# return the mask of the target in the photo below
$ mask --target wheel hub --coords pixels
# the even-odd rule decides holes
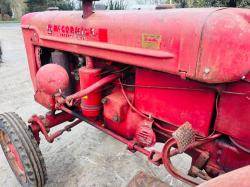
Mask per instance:
[[[22,162],[19,154],[16,148],[12,142],[11,141],[8,135],[4,133],[4,132],[0,130],[0,142],[2,146],[4,152],[9,163],[16,174],[16,175],[22,183],[25,183],[27,179],[25,172],[23,163]]]

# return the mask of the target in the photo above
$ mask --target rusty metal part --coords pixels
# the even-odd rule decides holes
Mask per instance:
[[[174,138],[170,138],[165,144],[162,153],[163,154],[162,157],[163,163],[168,172],[175,177],[184,182],[190,184],[188,185],[194,186],[199,184],[195,179],[185,174],[184,174],[178,170],[173,166],[171,161],[170,158],[171,157],[170,152],[171,148],[175,147],[177,144],[176,140]]]
[[[204,168],[207,163],[209,159],[209,153],[204,151],[198,150],[196,150],[200,153],[199,154],[196,158],[196,156],[192,157],[192,165],[188,173],[188,175],[189,175],[193,177],[198,177],[202,178],[204,176],[207,178],[206,180],[210,179],[208,178],[209,176],[205,174],[205,175],[199,175],[202,169],[204,169]]]
[[[202,139],[198,141],[198,140],[193,143],[189,145],[188,146],[186,150],[192,149],[206,143],[216,139],[220,137],[221,136],[223,135],[219,133],[217,133],[213,134],[213,133],[207,137]],[[171,151],[170,154],[171,157],[175,155],[180,154],[180,153],[178,149],[175,149]]]
[[[194,186],[200,184],[195,179],[185,174],[184,174],[178,170],[173,166],[171,161],[170,158],[175,155],[180,153],[178,149],[174,149],[172,152],[171,149],[177,146],[177,143],[175,139],[174,138],[170,138],[165,144],[162,151],[162,160],[165,167],[167,169],[170,174],[182,181],[189,184],[189,185]],[[186,150],[191,149],[206,143],[215,139],[216,139],[222,135],[220,134],[215,134],[211,136],[210,136],[205,139],[198,141],[196,141],[188,146]],[[195,171],[196,176],[198,176],[204,179],[209,179],[209,176],[203,173],[202,173]]]
[[[192,126],[188,121],[181,126],[172,134],[174,139],[176,140],[179,152],[179,153],[183,153],[188,147],[191,144],[195,141],[195,133],[192,128]]]
[[[37,115],[33,115],[31,119],[30,118],[31,128],[34,131],[33,129],[35,129],[42,132],[44,134],[45,138],[49,143],[53,143],[55,139],[56,138],[63,134],[65,131],[69,131],[74,127],[83,121],[79,120],[77,120],[69,125],[66,126],[62,129],[57,131],[51,135],[48,134],[49,129],[46,129],[46,125],[42,119],[38,116]]]
[[[198,177],[204,180],[210,180],[211,178],[208,174],[204,172],[195,166],[191,166],[190,171],[189,169],[189,174],[192,173],[192,177]]]
[[[141,171],[135,175],[132,179],[127,186],[128,187],[169,187],[171,186],[167,184],[158,179],[147,174]]]

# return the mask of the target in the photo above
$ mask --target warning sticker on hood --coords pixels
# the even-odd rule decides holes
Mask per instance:
[[[142,48],[155,49],[159,49],[161,44],[161,39],[162,39],[161,35],[147,34],[143,33],[142,36]]]

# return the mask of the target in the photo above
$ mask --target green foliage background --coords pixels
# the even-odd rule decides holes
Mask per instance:
[[[239,7],[250,8],[250,0],[172,0],[180,7]],[[170,0],[166,1],[169,2],[169,1]]]
[[[125,0],[109,0],[107,4],[108,9],[111,10],[122,10],[126,9],[127,5],[127,1]]]
[[[25,13],[30,12],[43,11],[48,9],[48,7],[57,7],[61,10],[71,10],[76,9],[80,7],[80,1],[74,0],[0,0],[0,20],[4,20],[3,19],[6,15],[13,19],[18,19]],[[239,7],[250,8],[250,0],[135,0],[136,3],[141,4],[152,4],[168,3],[176,4],[177,8],[192,7]],[[107,5],[108,9],[126,9],[127,5],[130,0],[106,0]]]
[[[27,12],[34,12],[47,10],[50,7],[57,7],[61,10],[72,10],[74,9],[74,5],[73,1],[65,0],[26,0],[25,2],[27,5]]]
[[[175,4],[178,6],[176,7],[183,7],[181,8],[188,7],[241,7],[250,8],[250,0],[137,0],[135,1],[139,4],[158,4],[162,3]]]
[[[171,4],[176,4],[177,6],[177,8],[186,8],[209,7],[239,7],[250,8],[250,0],[136,0],[136,3],[139,4],[160,4],[164,3]],[[127,4],[129,0],[108,0],[107,6],[108,6],[110,10],[115,10],[126,9]]]

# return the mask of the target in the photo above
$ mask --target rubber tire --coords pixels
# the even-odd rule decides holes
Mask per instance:
[[[32,133],[22,119],[15,113],[5,113],[0,115],[0,130],[4,132],[4,133],[8,135],[11,142],[15,147],[20,156],[24,169],[27,179],[25,183],[21,182],[16,174],[13,169],[12,169],[21,185],[25,187],[43,187],[47,180],[47,173],[45,163],[43,157],[36,141]]]

